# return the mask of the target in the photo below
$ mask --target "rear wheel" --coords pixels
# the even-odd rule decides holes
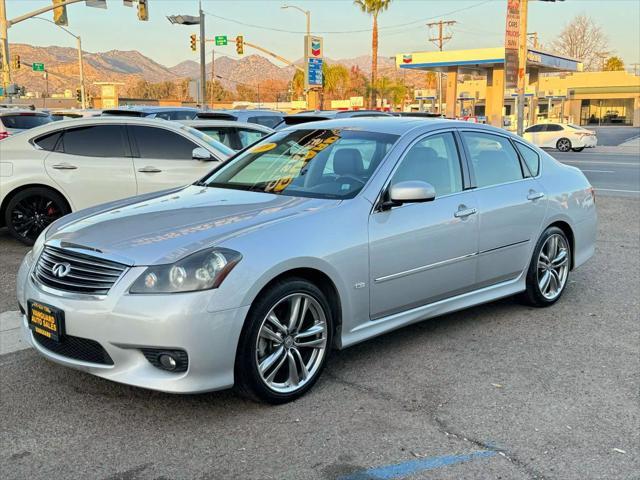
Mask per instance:
[[[571,150],[572,146],[571,141],[567,138],[560,138],[557,142],[556,147],[559,151],[563,152],[567,152]]]
[[[566,286],[570,268],[571,256],[571,248],[570,243],[565,234],[559,227],[549,227],[541,236],[534,251],[527,275],[526,290],[523,294],[524,302],[537,307],[550,306],[560,298]]]
[[[315,384],[325,365],[331,347],[333,321],[328,303],[322,291],[313,284],[303,279],[292,278],[277,283],[264,292],[251,308],[239,345],[235,366],[236,386],[241,393],[256,400],[277,404],[291,401],[301,396]]]
[[[35,187],[20,191],[9,200],[5,212],[5,223],[11,235],[26,245],[32,245],[43,230],[51,223],[70,211],[67,202],[60,194],[50,189],[39,187]]]

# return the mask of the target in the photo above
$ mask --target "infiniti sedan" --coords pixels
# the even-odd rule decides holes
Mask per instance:
[[[570,273],[594,255],[596,212],[593,188],[578,169],[559,163],[543,151],[502,130],[463,122],[404,118],[363,118],[325,121],[282,130],[255,144],[192,185],[93,207],[58,219],[40,236],[18,270],[17,291],[25,337],[42,357],[117,382],[169,392],[201,392],[233,387],[255,399],[276,404],[292,400],[307,392],[318,380],[333,347],[339,349],[428,318],[518,293],[527,304],[542,307],[553,305],[563,295]]]

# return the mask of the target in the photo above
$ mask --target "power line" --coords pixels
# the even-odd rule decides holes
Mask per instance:
[[[413,25],[418,25],[430,20],[472,9],[487,4],[493,0],[485,0],[475,4],[433,16],[409,22],[379,27],[380,31],[402,28]],[[204,13],[215,18],[248,27],[253,28],[283,33],[298,34],[306,34],[306,31],[300,31],[290,30],[249,23],[205,11]],[[367,29],[327,31],[314,31],[315,34],[347,34],[371,32],[373,28],[365,28]],[[403,33],[405,30],[398,32],[388,33],[385,35],[392,34]]]

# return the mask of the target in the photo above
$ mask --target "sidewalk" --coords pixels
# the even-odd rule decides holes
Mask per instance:
[[[0,313],[0,355],[28,348],[28,344],[23,340],[20,327],[21,315],[19,311],[9,311],[7,312]]]

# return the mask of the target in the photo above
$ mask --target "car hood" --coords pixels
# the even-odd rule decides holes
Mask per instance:
[[[270,225],[338,205],[340,201],[305,198],[228,189],[189,186],[183,189],[141,200],[137,198],[127,203],[76,218],[61,226],[47,238],[47,244],[99,252],[107,257],[132,265],[148,265],[170,263],[209,246],[217,245],[231,238],[264,228]]]

